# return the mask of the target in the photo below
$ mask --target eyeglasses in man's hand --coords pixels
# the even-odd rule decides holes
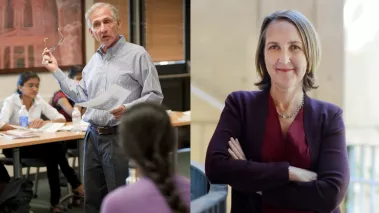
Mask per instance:
[[[60,39],[53,47],[49,48],[50,52],[52,52],[59,46],[64,42],[64,38],[59,28],[58,27],[58,31],[61,38]],[[46,49],[47,47],[47,42],[48,38],[46,38],[44,39],[45,47]],[[44,63],[46,64],[51,63],[53,62],[51,61],[45,61]]]

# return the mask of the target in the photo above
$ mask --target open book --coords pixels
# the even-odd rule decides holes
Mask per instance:
[[[8,139],[26,138],[39,137],[39,135],[34,132],[35,131],[24,129],[15,129],[13,130],[9,130],[5,132],[0,133],[0,136],[2,136]]]

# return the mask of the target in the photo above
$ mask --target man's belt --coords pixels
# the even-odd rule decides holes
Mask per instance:
[[[96,132],[98,133],[96,134],[102,135],[106,135],[117,134],[117,132],[118,126],[104,126],[104,127],[102,126],[90,125],[90,128]]]

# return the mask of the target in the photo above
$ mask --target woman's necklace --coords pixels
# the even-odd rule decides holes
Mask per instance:
[[[302,101],[300,105],[298,107],[292,114],[288,115],[282,114],[277,111],[277,113],[279,116],[280,117],[286,119],[292,118],[294,116],[298,113],[303,106],[304,104],[304,94],[302,100]]]

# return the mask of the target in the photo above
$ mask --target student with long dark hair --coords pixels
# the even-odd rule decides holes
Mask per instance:
[[[119,133],[120,137],[119,144],[119,148],[125,152],[125,163],[127,163],[127,158],[133,161],[136,165],[142,177],[136,183],[124,186],[119,188],[107,195],[102,204],[101,213],[108,213],[115,212],[122,213],[136,212],[143,213],[148,213],[152,212],[167,213],[173,212],[178,213],[184,213],[189,212],[190,200],[190,185],[189,180],[175,173],[175,163],[170,152],[176,153],[177,144],[168,113],[159,105],[152,103],[142,103],[134,106],[127,110],[123,116],[119,128]]]
[[[12,125],[18,125],[19,111],[22,105],[25,105],[29,115],[29,127],[34,128],[39,128],[48,122],[66,122],[65,118],[58,111],[45,101],[42,97],[38,95],[40,80],[39,76],[33,72],[25,72],[20,74],[17,83],[17,92],[6,98],[3,105],[0,116],[0,130],[4,130],[12,128]],[[58,165],[72,187],[74,192],[82,196],[84,195],[84,188],[74,170],[69,165],[61,143],[48,143],[44,144],[22,147],[20,149],[20,154],[21,158],[37,158],[41,159],[46,163],[47,171],[47,175],[50,187],[51,195],[50,193],[51,211],[49,212],[56,213],[62,212],[59,201],[61,195],[60,186]],[[13,155],[12,149],[4,149],[3,154],[10,159]],[[42,114],[50,120],[42,120],[41,118]]]

